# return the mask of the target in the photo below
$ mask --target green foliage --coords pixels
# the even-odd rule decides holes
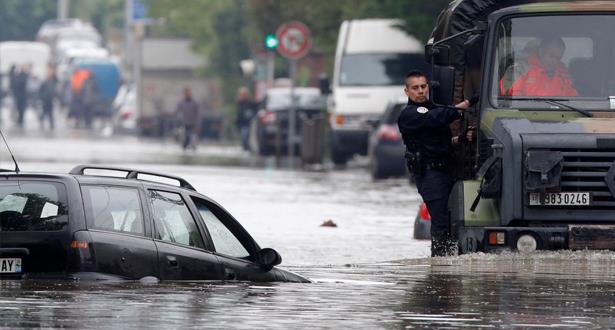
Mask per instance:
[[[250,53],[245,35],[246,24],[244,8],[246,2],[239,0],[186,0],[182,1],[168,0],[152,0],[150,14],[154,17],[160,17],[166,20],[167,32],[179,36],[186,36],[190,38],[194,49],[208,58],[210,62],[204,74],[217,76],[221,80],[223,99],[229,103],[233,100],[235,91],[241,84],[241,74],[239,66],[239,61],[250,57]]]
[[[109,28],[114,27],[118,29],[122,29],[124,24],[125,10],[125,0],[98,0],[78,1],[72,0],[70,3],[69,13],[71,17],[77,17],[92,23],[95,28],[104,36],[106,35]],[[54,3],[57,1],[47,1]]]
[[[56,17],[56,1],[40,0],[0,0],[0,41],[11,40],[34,40],[37,32],[41,24],[45,21]]]
[[[339,26],[344,19],[386,17],[403,19],[404,24],[402,28],[423,41],[427,40],[439,12],[444,9],[450,0],[308,0],[157,0],[151,0],[151,16],[165,18],[167,33],[190,37],[196,50],[209,58],[209,67],[207,73],[220,77],[224,99],[228,102],[232,102],[233,93],[242,80],[238,64],[241,59],[248,58],[254,53],[266,50],[263,41],[267,34],[275,33],[276,29],[285,22],[295,20],[305,23],[312,32],[312,51],[323,54],[331,68]]]

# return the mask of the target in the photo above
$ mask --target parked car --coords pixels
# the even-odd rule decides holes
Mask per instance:
[[[403,97],[389,102],[375,129],[370,135],[368,151],[370,162],[370,170],[371,176],[374,180],[383,179],[390,177],[402,176],[406,175],[407,171],[404,155],[405,147],[398,128],[397,120],[401,112],[407,104],[407,98]]]
[[[273,267],[281,263],[281,257],[275,250],[268,248],[261,249],[244,228],[219,204],[198,192],[185,180],[175,176],[122,168],[80,165],[74,168],[69,174],[24,173],[4,174],[0,187],[0,278],[54,278],[96,280],[134,280],[153,277],[162,280],[226,280],[307,282],[306,277]],[[109,176],[120,173],[120,177]]]
[[[286,87],[276,87],[268,90],[262,104],[262,108],[252,120],[250,127],[249,148],[254,152],[260,155],[270,155],[276,153],[277,147],[284,155],[288,149],[288,130],[289,110],[291,105],[290,92],[290,88]],[[294,89],[296,110],[295,131],[296,136],[301,136],[302,120],[308,119],[318,115],[324,115],[326,108],[326,100],[318,88],[312,87],[299,87]],[[301,139],[295,139],[296,149],[300,149]]]
[[[415,217],[413,237],[416,239],[431,239],[431,218],[428,210],[426,204],[422,202],[416,217]]]
[[[118,90],[118,92],[112,104],[113,112],[114,110],[113,120],[114,130],[125,133],[137,133],[137,117],[136,96],[136,92],[132,85],[122,84]]]

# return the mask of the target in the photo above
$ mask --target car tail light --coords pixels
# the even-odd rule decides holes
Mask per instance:
[[[424,220],[429,221],[431,220],[431,217],[428,211],[426,204],[423,202],[420,207],[419,213],[420,217]]]
[[[72,240],[70,246],[73,249],[88,249],[89,247],[89,245],[87,241],[82,241]]]
[[[379,130],[378,129],[377,136],[378,140],[394,141],[398,141],[402,138],[398,130],[395,126],[391,125],[382,125]]]
[[[125,112],[121,113],[121,118],[122,120],[126,120],[132,117],[133,113],[131,112]]]
[[[260,120],[261,124],[271,124],[275,123],[276,119],[276,113],[274,112],[265,112],[260,116]]]
[[[488,239],[489,244],[492,245],[504,245],[505,243],[505,232],[493,231],[489,232]]]

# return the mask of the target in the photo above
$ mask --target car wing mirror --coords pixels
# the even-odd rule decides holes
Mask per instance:
[[[264,271],[269,271],[275,266],[280,264],[282,260],[281,256],[278,252],[273,249],[269,248],[262,248],[258,253],[258,263]]]

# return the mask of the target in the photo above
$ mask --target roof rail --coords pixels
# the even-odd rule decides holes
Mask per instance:
[[[195,191],[197,190],[189,183],[184,179],[180,177],[164,174],[127,168],[115,167],[109,166],[87,165],[78,165],[72,169],[69,173],[73,175],[87,175],[83,172],[87,169],[100,170],[105,170],[123,172],[127,172],[125,179],[135,179],[139,180],[138,175],[141,174],[155,176],[174,180],[178,181],[180,187]]]

